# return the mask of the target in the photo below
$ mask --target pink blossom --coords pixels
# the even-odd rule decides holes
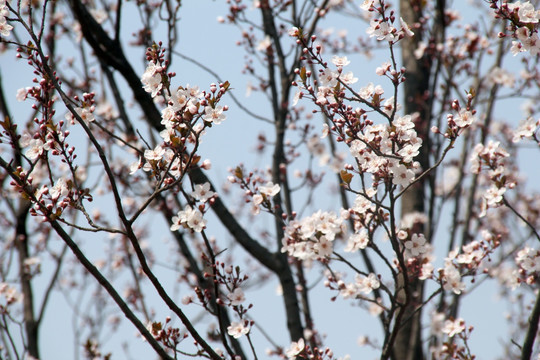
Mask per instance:
[[[159,93],[162,88],[162,82],[161,73],[159,72],[160,68],[151,60],[148,64],[146,69],[142,76],[141,81],[145,90],[150,93],[153,98]]]
[[[461,280],[461,276],[458,270],[451,264],[447,264],[444,269],[444,274],[442,279],[443,281],[443,286],[444,290],[450,290],[459,295],[465,288],[465,284]]]
[[[300,30],[296,27],[292,27],[292,28],[288,30],[288,35],[292,37],[296,37],[300,34]]]
[[[346,252],[355,252],[361,249],[365,249],[369,243],[369,239],[367,230],[363,228],[357,233],[350,236],[348,240],[347,245],[344,250]]]
[[[319,78],[322,86],[332,88],[337,84],[338,73],[335,72],[328,68],[325,68],[320,74]]]
[[[192,208],[190,205],[186,205],[184,209],[178,212],[177,215],[172,217],[172,224],[170,228],[171,231],[179,230],[183,226],[185,226],[196,232],[201,232],[206,226],[207,221],[203,218],[203,214],[196,208]]]
[[[45,145],[41,139],[33,139],[30,143],[25,155],[27,157],[31,160],[35,160],[36,159],[46,151],[50,149],[49,145],[46,142]]]
[[[318,240],[313,246],[313,249],[317,255],[321,258],[328,257],[332,255],[333,249],[333,243],[326,238],[327,237],[321,236]]]
[[[415,176],[414,172],[406,167],[406,166],[401,164],[397,164],[397,166],[394,166],[392,172],[391,170],[392,176],[392,181],[394,185],[397,185],[405,187],[407,186],[414,180]]]
[[[2,37],[7,37],[9,36],[11,31],[13,28],[14,27],[9,24],[8,24],[6,19],[3,17],[1,17],[0,20],[0,35],[4,36]]]
[[[332,63],[338,67],[341,67],[346,66],[350,64],[350,62],[346,56],[342,57],[338,57],[337,55],[334,55],[332,59]]]
[[[401,29],[405,35],[409,36],[410,37],[414,36],[414,32],[412,32],[408,24],[404,21],[402,17],[400,17],[400,22],[402,29]]]
[[[230,336],[232,336],[237,339],[244,335],[249,333],[250,329],[249,326],[245,326],[243,323],[235,322],[231,322],[231,326],[228,326],[227,331]]]
[[[262,52],[266,52],[270,47],[271,49],[272,43],[270,38],[267,34],[264,39],[260,41],[257,47],[257,50]]]
[[[194,186],[194,190],[192,194],[193,197],[199,201],[204,202],[208,201],[208,200],[216,195],[216,193],[210,190],[210,184],[207,182],[203,184],[197,184]]]
[[[243,302],[245,301],[245,296],[243,291],[241,288],[237,287],[237,289],[236,287],[232,293],[227,294],[227,298],[231,301],[231,305],[235,306],[239,305]]]
[[[226,119],[226,115],[222,112],[224,112],[224,107],[222,106],[217,106],[213,108],[209,106],[205,106],[205,115],[203,116],[203,120],[214,123],[215,124],[219,124]]]
[[[462,318],[458,318],[458,319],[451,321],[453,320],[446,320],[442,329],[442,332],[448,335],[450,338],[460,333],[465,330],[465,322]]]
[[[384,40],[389,41],[393,41],[394,37],[393,33],[396,30],[386,22],[374,20],[371,20],[370,27],[365,31],[372,37],[376,37],[377,40],[382,41]]]
[[[267,185],[261,186],[259,188],[260,193],[272,197],[278,194],[280,190],[280,188],[279,184],[274,184],[270,181],[265,184]]]
[[[285,355],[286,355],[288,359],[295,359],[297,355],[298,355],[304,350],[305,346],[305,344],[304,339],[300,338],[297,342],[292,342],[289,348],[285,351]]]
[[[165,149],[160,145],[158,145],[152,150],[145,150],[144,153],[144,158],[149,161],[160,161],[163,157],[165,153]]]
[[[372,273],[366,277],[362,275],[358,274],[355,277],[355,282],[357,287],[359,291],[367,295],[371,293],[374,289],[378,289],[380,287],[380,283],[376,275]]]
[[[411,238],[411,240],[405,242],[404,245],[406,249],[410,252],[411,256],[415,257],[420,255],[426,253],[427,249],[426,244],[426,240],[423,234],[413,234]]]
[[[362,10],[368,11],[371,7],[373,4],[374,0],[363,0],[362,4],[359,5]]]
[[[531,138],[538,128],[540,121],[540,120],[537,121],[533,119],[535,118],[530,117],[526,120],[521,122],[518,128],[514,131],[514,135],[512,139],[513,142],[516,143],[520,141],[520,139],[529,138]]]
[[[475,118],[472,114],[472,112],[464,109],[461,109],[458,115],[453,117],[453,120],[458,127],[462,128],[470,125],[474,122]]]
[[[523,23],[537,23],[540,19],[540,11],[535,10],[534,6],[528,1],[522,4],[518,1],[513,4],[513,7],[518,7],[518,13],[519,21]]]

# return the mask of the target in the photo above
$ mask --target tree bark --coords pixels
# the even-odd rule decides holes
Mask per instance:
[[[429,149],[430,113],[427,100],[431,95],[429,91],[431,62],[426,56],[416,60],[414,53],[423,39],[422,34],[423,29],[414,29],[414,37],[405,37],[401,42],[401,49],[402,63],[406,70],[404,86],[404,114],[415,115],[415,128],[423,143],[419,154],[415,159],[424,171],[429,168]],[[397,335],[392,354],[392,360],[420,360],[424,359],[421,334],[421,311],[415,311],[422,301],[423,295],[423,282],[409,277],[409,282],[405,283],[404,276],[398,276],[398,290],[408,287],[409,291],[399,291],[403,298],[399,299],[404,309],[403,323],[395,325],[401,327]],[[401,202],[401,211],[402,217],[411,213],[426,213],[425,196],[425,188],[429,177],[425,177],[410,188],[403,194]],[[411,26],[418,23],[422,15],[423,6],[420,0],[400,0],[400,16]],[[418,232],[425,232],[425,227],[417,223],[413,231]]]

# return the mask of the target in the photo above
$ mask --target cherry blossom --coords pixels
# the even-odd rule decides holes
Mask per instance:
[[[207,202],[210,199],[216,195],[216,193],[210,190],[211,185],[207,182],[203,184],[197,184],[194,186],[194,190],[192,194],[193,197],[199,201],[203,202]]]
[[[272,197],[276,195],[280,192],[280,188],[279,184],[273,184],[273,183],[269,181],[264,186],[260,186],[259,189],[260,193],[265,195],[268,196]]]
[[[179,282],[191,292],[181,300],[184,306],[195,302],[212,317],[207,339],[218,340],[223,333],[249,344],[255,358],[258,344],[252,341],[245,293],[236,251],[247,257],[250,275],[262,282],[273,272],[280,281],[280,294],[289,313],[297,300],[301,322],[293,325],[287,312],[288,329],[296,325],[290,346],[276,343],[267,354],[292,359],[299,357],[338,359],[330,349],[325,349],[323,329],[315,326],[318,313],[304,312],[314,279],[324,271],[324,286],[338,296],[382,319],[384,344],[365,338],[365,343],[381,350],[381,358],[392,358],[408,321],[423,333],[414,349],[430,347],[424,357],[455,358],[468,352],[466,321],[449,317],[466,289],[465,280],[480,281],[496,278],[506,288],[525,290],[535,296],[540,275],[540,252],[529,243],[539,223],[540,201],[533,192],[525,191],[515,160],[520,140],[538,141],[537,104],[530,100],[524,120],[515,131],[488,111],[496,101],[516,96],[535,99],[539,12],[530,1],[503,2],[488,0],[496,15],[477,24],[458,22],[459,13],[445,6],[436,9],[429,4],[414,9],[421,16],[408,26],[409,14],[398,7],[411,4],[401,2],[362,0],[360,16],[370,25],[355,44],[345,37],[346,30],[321,29],[325,15],[334,9],[349,11],[344,0],[330,0],[291,19],[286,12],[294,1],[270,5],[256,0],[250,5],[239,0],[227,2],[231,12],[218,21],[243,28],[237,44],[248,51],[242,72],[252,78],[246,88],[271,99],[270,114],[235,99],[235,107],[279,125],[276,137],[261,130],[256,150],[272,164],[236,165],[219,198],[206,177],[211,163],[201,158],[203,139],[225,120],[228,107],[219,103],[230,84],[211,84],[208,90],[172,84],[177,53],[158,42],[146,50],[146,67],[134,91],[123,94],[144,116],[106,97],[114,85],[97,66],[83,79],[68,80],[53,60],[71,65],[64,57],[47,58],[40,43],[21,44],[16,54],[36,72],[33,86],[18,90],[15,98],[32,107],[34,119],[12,130],[9,115],[2,123],[1,152],[21,157],[1,164],[12,190],[5,193],[9,202],[21,195],[30,202],[29,215],[40,217],[30,225],[41,230],[51,225],[111,234],[112,263],[97,259],[99,274],[89,265],[86,269],[101,281],[106,269],[124,270],[128,257],[116,250],[135,252],[141,265],[155,256],[145,241],[149,211],[161,211],[171,226],[166,240],[182,246]],[[150,321],[145,339],[170,354],[188,353],[190,349],[176,348],[182,336],[168,325]],[[11,10],[0,0],[0,34],[7,37],[14,26],[23,25],[30,5],[39,20],[38,2]],[[93,146],[77,162],[64,125],[77,119],[81,120]],[[195,341],[193,354],[215,359],[242,351],[233,338],[223,342],[227,351],[215,350],[182,319]],[[137,47],[160,33],[147,27],[163,15],[160,6],[134,3],[144,11],[143,29],[134,38]],[[100,55],[101,50],[113,51],[114,59],[122,59],[122,46],[110,50],[106,40],[96,49],[91,41],[84,42],[93,64],[105,64],[119,76],[125,73]],[[90,40],[83,23],[53,12],[48,13],[62,31],[76,29],[74,36]],[[110,17],[119,7],[88,6],[89,15],[110,35]],[[89,200],[102,194],[113,199],[121,221],[109,221],[114,215],[88,207]],[[136,318],[146,316],[142,293],[130,284],[123,297],[129,301],[123,310],[136,309]],[[231,245],[219,230],[214,238],[206,230],[211,210],[245,251]],[[48,239],[39,239],[30,247],[32,256],[18,262],[37,274],[37,256]],[[107,177],[91,176],[88,184],[79,175],[85,164],[104,163]],[[362,52],[369,57],[374,50],[381,54],[370,71],[361,60],[342,55]],[[427,88],[416,94],[415,65],[426,67]],[[146,266],[137,267],[134,281],[154,279]],[[339,193],[339,201],[325,201],[326,187],[333,180],[332,194]],[[515,215],[529,227],[515,231],[508,217]],[[506,63],[501,57],[522,52],[523,62]],[[380,82],[357,85],[356,75],[368,75]],[[65,120],[53,113],[65,102],[70,110]],[[450,227],[438,221],[448,212],[454,213]],[[444,255],[439,247],[445,238],[452,238],[442,251],[463,244]],[[168,45],[178,40],[170,22]],[[267,151],[274,144],[284,145],[273,157]],[[262,24],[247,11],[262,11]],[[408,278],[410,287],[404,292],[399,280]],[[220,315],[237,319],[227,327]],[[429,315],[426,307],[434,305],[440,312]],[[419,40],[412,48],[406,46],[415,35]],[[45,35],[55,35],[53,27],[47,26]],[[437,264],[434,254],[443,257],[444,265]],[[21,40],[5,41],[6,49]],[[170,307],[176,317],[184,310]],[[0,295],[10,291],[0,283]],[[431,334],[424,325],[432,320]],[[408,114],[401,113],[401,98]],[[48,15],[40,21],[49,26]],[[273,247],[278,241],[282,255]],[[139,126],[145,120],[152,128]],[[408,316],[409,310],[423,316]],[[420,207],[425,213],[410,212]]]
[[[540,272],[540,252],[529,247],[524,247],[526,248],[520,250],[517,254],[515,258],[516,263],[527,272]]]
[[[354,77],[354,76],[353,72],[346,72],[348,73],[344,73],[340,74],[339,78],[344,84],[351,85],[357,82],[358,80],[358,78]]]
[[[249,333],[250,329],[249,326],[245,326],[243,323],[237,322],[231,322],[231,325],[227,327],[227,331],[229,335],[237,339]]]
[[[208,106],[206,107],[205,108],[205,115],[203,116],[203,120],[210,122],[214,124],[219,124],[226,119],[226,115],[223,112],[227,109],[222,106],[217,106],[214,108]]]
[[[345,252],[353,252],[357,251],[361,249],[365,249],[369,243],[369,239],[368,234],[366,229],[361,229],[359,233],[356,233],[350,236],[347,242],[347,246],[344,249]]]
[[[451,290],[456,294],[460,294],[465,288],[465,284],[461,280],[461,276],[458,270],[451,264],[447,264],[444,269],[443,274],[444,274],[442,278],[443,286],[444,290]]]
[[[157,66],[155,62],[150,61],[147,66],[146,70],[142,76],[141,81],[145,90],[150,93],[153,98],[161,91],[162,87],[162,79],[160,71],[161,69]]]
[[[300,30],[296,27],[293,27],[289,29],[288,34],[288,35],[292,37],[296,37],[300,34]]]
[[[43,143],[42,139],[33,139],[30,143],[25,155],[27,157],[31,160],[35,160],[36,159],[46,151],[50,150],[50,147],[48,143]]]
[[[523,23],[537,23],[540,19],[540,11],[535,10],[534,6],[528,1],[523,3],[520,1],[516,1],[512,3],[507,3],[508,9],[512,11],[517,9],[517,13],[519,18],[519,21]]]
[[[426,253],[427,249],[426,244],[426,240],[423,234],[413,234],[411,238],[411,240],[405,242],[404,245],[407,251],[409,252],[411,256],[415,257],[423,254]]]
[[[163,157],[166,151],[161,145],[157,145],[154,149],[144,151],[144,158],[149,161],[160,161]]]
[[[346,56],[342,57],[338,57],[336,54],[332,59],[332,63],[338,67],[341,67],[346,66],[350,64],[350,61]]]
[[[300,354],[305,348],[305,344],[304,339],[300,338],[297,342],[292,342],[288,349],[285,351],[285,355],[286,355],[288,359],[296,359],[296,356]]]
[[[11,31],[13,28],[14,27],[9,24],[8,24],[6,19],[4,17],[0,17],[0,35],[7,37],[10,35]]]
[[[465,321],[461,318],[459,318],[455,320],[446,320],[442,329],[442,332],[446,334],[451,338],[465,330]]]
[[[365,31],[372,37],[376,37],[377,40],[382,41],[384,40],[389,41],[393,41],[395,37],[394,36],[395,29],[386,22],[385,21],[371,20],[370,27]]]
[[[362,4],[359,5],[362,10],[368,11],[372,6],[374,2],[374,0],[363,0]]]
[[[356,285],[359,291],[367,295],[371,293],[374,290],[379,288],[380,286],[380,282],[376,275],[372,273],[367,276],[368,277],[358,274],[355,277]]]
[[[411,30],[408,24],[404,21],[402,17],[400,17],[400,23],[402,28],[401,28],[404,34],[410,37],[414,36],[414,32],[412,31]]]
[[[231,301],[231,305],[235,306],[239,305],[245,301],[245,296],[243,291],[241,288],[237,287],[237,289],[236,287],[232,293],[227,294],[227,298]]]
[[[32,88],[28,87],[29,88],[21,88],[17,90],[17,92],[16,97],[17,101],[21,102],[26,100],[28,96],[29,92]]]
[[[203,214],[196,208],[192,208],[190,205],[186,205],[183,210],[179,211],[177,215],[172,217],[172,224],[170,228],[171,231],[179,230],[183,226],[185,226],[196,232],[201,232],[206,226],[207,221],[203,218]]]
[[[471,111],[470,111],[463,109],[461,109],[458,115],[453,117],[453,120],[457,126],[462,128],[471,125],[474,121],[475,119]]]
[[[257,50],[260,51],[265,52],[272,47],[272,43],[269,36],[267,34],[264,39],[260,41],[257,47]]]
[[[321,73],[319,78],[320,78],[321,85],[328,88],[332,88],[337,85],[337,80],[339,75],[335,72],[328,68],[325,68]]]
[[[17,302],[21,300],[23,295],[19,292],[18,292],[16,288],[9,284],[4,282],[0,282],[0,295],[4,295],[2,296],[6,299],[6,303],[2,306],[7,306]]]
[[[401,164],[394,160],[392,160],[395,166],[392,167],[392,184],[399,185],[405,187],[409,185],[413,181],[415,177],[414,171]]]
[[[532,137],[538,128],[540,120],[535,120],[531,116],[526,120],[521,122],[518,128],[514,131],[514,135],[512,139],[513,142],[516,143],[523,139],[527,139]]]
[[[64,178],[61,178],[57,180],[55,185],[51,188],[50,187],[49,194],[50,194],[52,199],[57,199],[61,197],[66,197],[69,192],[68,184]]]

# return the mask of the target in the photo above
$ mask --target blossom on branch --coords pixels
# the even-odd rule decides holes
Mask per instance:
[[[260,193],[269,197],[272,197],[276,195],[280,192],[280,185],[278,184],[273,184],[273,182],[269,181],[264,186],[260,186],[259,189]]]
[[[442,332],[446,334],[451,338],[465,330],[465,321],[461,318],[459,318],[455,320],[446,320],[442,329]]]
[[[245,326],[243,323],[237,322],[231,322],[231,324],[227,329],[228,334],[236,339],[237,339],[249,333],[250,329],[249,326]]]
[[[224,114],[225,108],[222,106],[217,106],[213,108],[209,106],[205,106],[205,115],[203,116],[203,120],[214,124],[219,124],[226,119],[226,115]]]
[[[197,184],[194,186],[194,190],[192,194],[193,197],[199,201],[204,202],[202,203],[206,202],[213,197],[216,196],[216,192],[211,191],[210,187],[210,183],[207,182],[203,184]]]
[[[237,289],[236,287],[232,293],[227,294],[227,298],[231,301],[231,305],[235,306],[239,305],[245,301],[245,296],[243,291],[241,288],[237,287]]]
[[[196,232],[201,232],[206,226],[207,220],[203,218],[203,214],[197,208],[193,208],[189,205],[186,205],[184,209],[178,212],[177,215],[172,217],[172,225],[170,226],[170,230],[173,231],[179,230],[182,226],[186,227]]]
[[[300,338],[297,342],[292,342],[289,348],[285,351],[285,355],[286,355],[288,359],[296,359],[296,356],[300,354],[305,348],[305,344],[304,339]]]
[[[161,68],[156,65],[152,60],[148,64],[146,69],[142,76],[141,80],[143,87],[145,91],[151,93],[151,96],[154,97],[161,91],[162,87],[162,81]]]

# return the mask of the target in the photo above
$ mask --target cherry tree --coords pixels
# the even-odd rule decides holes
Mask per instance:
[[[369,354],[381,359],[472,359],[486,351],[473,345],[478,332],[464,313],[470,294],[483,291],[483,283],[496,283],[508,307],[508,333],[500,349],[503,359],[530,359],[540,356],[536,340],[540,315],[539,273],[540,269],[540,198],[525,176],[533,176],[539,117],[539,4],[529,1],[472,1],[454,8],[452,2],[411,0],[223,1],[228,13],[216,14],[218,24],[191,30],[204,48],[219,40],[213,29],[238,28],[238,37],[225,47],[243,54],[244,64],[226,64],[227,73],[218,73],[212,64],[223,63],[224,53],[201,59],[183,51],[181,25],[185,18],[202,16],[180,1],[0,1],[1,76],[15,68],[25,69],[29,83],[18,89],[0,77],[0,158],[2,251],[0,255],[0,352],[5,359],[37,359],[66,353],[64,349],[49,349],[40,339],[56,305],[51,299],[63,298],[74,321],[73,331],[61,328],[59,335],[74,343],[74,358],[106,359],[121,356],[121,343],[138,344],[161,358],[260,359],[354,359]],[[212,149],[212,136],[225,136],[231,122],[246,158],[231,157],[227,148]],[[268,288],[278,283],[280,316],[272,324],[258,319],[257,310],[266,308]],[[346,319],[323,325],[315,301],[338,302],[347,308]],[[360,349],[334,347],[326,334],[354,333],[359,337]],[[187,85],[180,74],[188,63],[214,82]],[[368,313],[378,328],[366,327],[355,321]],[[252,135],[242,123],[243,118],[257,124]],[[347,23],[355,32],[331,31]],[[204,2],[204,12],[211,12],[215,2]],[[217,157],[226,174],[215,169]]]

